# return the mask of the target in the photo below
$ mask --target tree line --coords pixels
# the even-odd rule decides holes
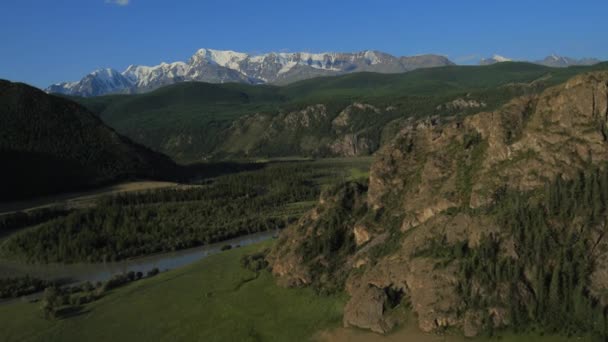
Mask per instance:
[[[489,211],[503,229],[501,233],[487,234],[475,248],[471,248],[466,241],[450,245],[441,237],[431,242],[423,253],[441,259],[446,263],[458,262],[460,273],[457,289],[469,309],[486,309],[493,306],[506,307],[509,313],[510,325],[517,330],[538,328],[543,331],[573,335],[596,335],[608,339],[608,325],[605,305],[591,287],[591,275],[598,265],[598,256],[606,252],[607,246],[604,235],[608,230],[608,167],[588,167],[569,180],[559,175],[554,181],[547,182],[543,190],[530,193],[504,191],[498,195],[496,203]],[[515,257],[505,253],[505,241],[513,241]],[[483,318],[488,333],[492,331],[490,315]]]
[[[280,229],[297,219],[302,211],[288,209],[288,203],[317,200],[321,185],[320,178],[333,176],[337,171],[324,165],[292,163],[278,163],[264,169],[219,177],[208,184],[196,187],[123,194],[105,198],[94,208],[75,211],[63,217],[56,218],[42,224],[35,229],[21,232],[10,237],[3,246],[1,252],[8,257],[24,259],[31,262],[96,262],[113,261],[152,253],[172,251],[221,241],[247,234],[270,230]]]

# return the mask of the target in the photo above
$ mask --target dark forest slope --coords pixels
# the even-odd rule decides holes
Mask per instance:
[[[50,95],[27,85],[0,80],[0,161],[2,159],[0,200],[16,199],[98,185],[118,180],[142,177],[147,178],[160,178],[175,167],[174,163],[164,155],[151,151],[118,134],[81,105],[66,99]]]

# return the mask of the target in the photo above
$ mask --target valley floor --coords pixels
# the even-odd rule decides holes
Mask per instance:
[[[8,202],[0,202],[0,215],[18,211],[25,211],[34,209],[38,209],[56,206],[64,206],[67,208],[80,208],[92,205],[99,197],[112,194],[137,191],[152,190],[179,186],[179,183],[159,181],[136,181],[132,182],[127,182],[88,191],[74,192],[62,194],[40,197],[29,200]]]
[[[443,335],[427,334],[418,330],[413,316],[408,320],[407,324],[391,334],[384,336],[361,330],[341,327],[342,309],[346,299],[343,295],[333,296],[318,296],[310,289],[289,289],[278,287],[270,273],[266,271],[256,274],[240,266],[241,256],[270,247],[274,241],[268,241],[256,245],[230,250],[210,257],[192,265],[163,273],[155,277],[138,281],[108,293],[101,299],[54,320],[45,320],[38,303],[15,302],[0,306],[0,320],[3,324],[1,340],[6,341],[234,341],[377,341],[381,342],[402,341],[434,342],[439,341],[459,342],[464,341],[570,341],[566,337],[503,334],[490,338],[465,339],[457,333]],[[586,341],[577,337],[576,341]]]
[[[190,266],[163,273],[153,278],[142,280],[112,291],[102,298],[65,317],[50,321],[44,319],[38,303],[14,303],[0,306],[0,319],[3,328],[0,339],[4,341],[210,341],[300,341],[309,339],[319,328],[340,325],[344,298],[316,296],[310,289],[286,289],[277,287],[270,273],[264,271],[258,275],[239,266],[242,255],[270,246],[272,241],[253,246],[240,248],[218,254]]]

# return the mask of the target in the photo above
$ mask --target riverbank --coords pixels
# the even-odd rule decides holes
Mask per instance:
[[[19,277],[28,275],[35,278],[56,282],[66,285],[72,285],[87,282],[93,283],[106,281],[116,275],[131,272],[146,272],[153,269],[164,271],[180,268],[199,261],[207,257],[220,252],[228,246],[232,248],[247,246],[271,239],[277,232],[271,231],[247,235],[213,244],[174,252],[157,254],[118,262],[104,263],[54,264],[30,264],[5,260],[0,260],[0,278],[6,278]],[[41,293],[34,293],[23,298],[23,300],[37,299]],[[10,299],[0,301],[0,305],[15,301],[20,299]]]
[[[98,301],[85,305],[72,316],[50,321],[44,319],[38,304],[20,302],[0,306],[0,320],[3,324],[2,341],[128,341],[141,340],[164,341],[306,341],[320,328],[340,325],[344,298],[340,297],[317,296],[311,289],[287,289],[276,286],[273,277],[265,270],[258,275],[240,266],[240,256],[270,247],[274,241],[266,241],[261,243],[216,254],[188,266],[162,273],[155,277],[138,281],[110,292]]]

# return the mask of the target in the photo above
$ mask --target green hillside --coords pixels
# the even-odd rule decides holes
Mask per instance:
[[[271,156],[341,154],[328,147],[345,138],[346,132],[369,140],[370,150],[375,150],[382,142],[382,135],[390,134],[396,124],[394,120],[415,116],[466,114],[481,109],[463,110],[438,110],[438,106],[453,100],[465,97],[485,104],[485,109],[495,108],[516,96],[537,91],[562,82],[573,75],[587,71],[608,68],[608,62],[589,67],[551,68],[529,63],[511,62],[484,66],[452,66],[417,70],[401,74],[356,73],[341,76],[316,78],[295,83],[282,87],[233,84],[182,83],[170,86],[145,94],[75,99],[97,113],[109,125],[138,142],[183,161],[192,161],[230,156],[258,157]],[[373,132],[363,131],[356,127],[349,126],[341,132],[332,131],[331,123],[343,109],[355,102],[365,102],[382,109],[392,107],[391,112],[372,118],[366,116],[362,118],[366,126],[374,126]],[[326,113],[317,126],[297,127],[292,130],[281,128],[282,132],[274,133],[273,128],[280,126],[290,112],[298,111],[317,104],[324,104]],[[225,140],[237,141],[237,147],[224,145]],[[234,128],[236,120],[247,121],[244,126],[242,121]],[[285,147],[277,150],[277,144]],[[385,129],[393,121],[392,126]]]

